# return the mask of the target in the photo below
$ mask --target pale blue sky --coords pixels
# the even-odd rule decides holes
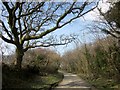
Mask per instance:
[[[86,27],[89,26],[91,23],[91,26],[93,22],[91,20],[87,21],[88,20],[84,20],[81,18],[79,19],[78,19],[70,24],[64,27],[59,30],[54,32],[56,35],[60,35],[65,34],[65,35],[74,33],[75,34],[79,35],[78,38],[80,42],[74,43],[74,42],[69,44],[66,46],[55,46],[57,47],[53,50],[57,50],[57,52],[61,54],[61,55],[65,52],[69,50],[71,50],[75,48],[77,43],[77,45],[81,45],[85,43],[90,43],[94,41],[96,40],[94,39],[97,39],[100,35],[100,37],[103,36],[102,33],[98,33],[97,37],[96,34],[97,33],[91,33],[89,29]]]

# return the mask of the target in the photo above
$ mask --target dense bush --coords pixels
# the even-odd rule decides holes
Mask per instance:
[[[120,52],[117,45],[115,44],[117,43],[115,39],[111,37],[107,37],[103,39],[99,39],[95,42],[91,44],[86,44],[82,46],[78,47],[72,51],[66,52],[64,56],[63,57],[63,69],[74,73],[74,72],[79,74],[82,75],[83,75],[92,79],[104,78],[111,79],[116,80],[114,81],[119,81],[120,79]]]
[[[46,75],[46,73],[54,73],[58,72],[60,57],[57,53],[49,49],[37,48],[38,49],[33,49],[26,52],[23,59],[22,66],[22,70],[27,72],[34,73],[38,74],[39,73],[43,75]],[[6,62],[5,66],[6,64],[8,65],[5,67],[3,68],[7,68],[9,69],[7,66],[11,66],[10,67],[15,69],[15,68],[14,64],[17,62],[14,62],[15,58],[15,55],[13,54],[8,56],[3,56],[5,57],[3,61],[5,64]],[[2,65],[4,66],[4,64]]]
[[[44,77],[42,73],[42,77],[39,73],[38,75],[38,71],[35,70],[39,70],[35,67],[27,66],[23,68],[19,71],[16,69],[15,68],[13,65],[9,65],[4,63],[2,65],[2,89],[5,90],[27,90],[25,89],[32,90],[50,90],[48,89],[54,87],[51,85],[57,84],[63,79],[63,75],[60,73],[49,74],[49,72],[46,76],[44,73]]]
[[[60,56],[56,53],[55,52],[48,49],[43,49],[39,48],[37,49],[31,50],[26,53],[24,59],[23,65],[26,66],[26,65],[30,68],[32,69],[30,70],[38,71],[39,69],[39,72],[46,73],[56,73],[58,71],[59,65]]]

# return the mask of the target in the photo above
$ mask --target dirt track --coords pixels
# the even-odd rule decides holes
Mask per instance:
[[[79,77],[78,76],[74,74],[62,72],[64,73],[64,77],[63,81],[53,90],[96,90],[96,89],[87,83]]]

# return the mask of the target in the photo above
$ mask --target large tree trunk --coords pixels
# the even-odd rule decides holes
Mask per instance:
[[[19,71],[21,69],[22,59],[23,61],[24,52],[22,48],[17,48],[16,51],[16,67]]]

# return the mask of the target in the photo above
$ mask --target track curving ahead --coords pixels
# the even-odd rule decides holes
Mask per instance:
[[[56,88],[52,89],[55,90],[98,90],[94,88],[94,87],[87,83],[82,79],[75,74],[68,73],[64,72],[61,72],[64,74],[64,78],[62,82],[60,83],[59,84]]]

